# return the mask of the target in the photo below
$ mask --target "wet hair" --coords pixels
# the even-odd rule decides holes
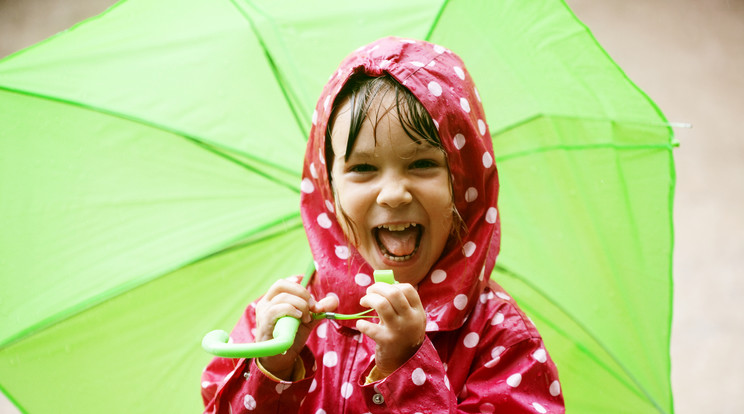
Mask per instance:
[[[388,74],[378,77],[373,77],[363,74],[357,74],[351,76],[334,100],[325,136],[325,156],[327,172],[330,181],[334,158],[334,154],[331,142],[331,133],[339,107],[348,99],[350,106],[350,125],[344,160],[348,161],[357,138],[373,102],[378,95],[388,93],[395,93],[394,109],[404,131],[411,140],[417,143],[425,142],[443,151],[444,150],[435,125],[431,117],[424,107],[412,93]],[[377,123],[373,123],[373,127],[376,133]],[[379,115],[377,119],[381,118],[384,113]]]
[[[350,109],[350,126],[346,147],[345,158],[347,162],[364,122],[371,110],[376,110],[377,120],[381,119],[385,113],[380,113],[380,107],[372,108],[372,104],[377,96],[383,96],[387,93],[395,93],[394,99],[395,105],[385,111],[394,110],[406,135],[414,142],[418,144],[427,143],[445,153],[436,125],[428,112],[415,95],[388,74],[377,77],[359,73],[351,76],[340,90],[333,103],[325,134],[325,143],[324,154],[326,162],[327,175],[333,191],[332,170],[335,156],[332,146],[332,130],[340,107],[348,98]],[[461,234],[467,230],[465,223],[453,203],[453,217],[452,234],[461,244]],[[340,212],[349,224],[353,222],[342,209]],[[373,122],[373,131],[376,138],[377,122]],[[350,228],[356,240],[356,236],[353,224]],[[453,198],[452,190],[450,184],[450,191]]]

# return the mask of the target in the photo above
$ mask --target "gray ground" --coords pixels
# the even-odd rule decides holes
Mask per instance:
[[[591,28],[598,40],[627,73],[662,109],[671,122],[692,123],[693,128],[675,130],[681,145],[675,152],[678,180],[675,207],[676,242],[674,263],[675,299],[672,344],[672,379],[677,414],[740,412],[744,409],[744,360],[739,353],[744,340],[744,307],[739,304],[744,291],[744,219],[739,213],[744,207],[744,137],[738,122],[744,118],[744,0],[603,0],[566,0],[579,17]],[[115,0],[0,0],[0,57],[32,44],[81,20],[105,10]],[[0,414],[18,413],[13,406],[0,395]]]

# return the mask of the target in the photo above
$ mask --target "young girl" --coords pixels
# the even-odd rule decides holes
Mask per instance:
[[[461,60],[449,50],[427,42],[387,37],[357,50],[345,59],[324,88],[315,111],[304,166],[301,206],[302,215],[317,270],[306,290],[295,280],[278,280],[260,300],[249,306],[231,336],[237,342],[270,340],[275,319],[287,315],[302,319],[294,344],[286,354],[252,360],[213,359],[202,376],[202,392],[207,412],[336,413],[440,412],[557,413],[565,411],[557,372],[535,327],[499,285],[489,279],[499,249],[500,231],[497,210],[498,181],[491,143],[478,93]],[[374,308],[379,319],[349,321],[313,320],[311,312],[355,313]],[[373,269],[393,269],[397,284],[373,283]]]

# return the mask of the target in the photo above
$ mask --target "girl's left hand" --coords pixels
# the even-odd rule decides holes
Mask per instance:
[[[418,293],[412,285],[405,283],[398,284],[376,283],[367,289],[366,294],[360,301],[361,306],[374,308],[380,319],[380,324],[375,324],[365,320],[357,320],[356,325],[358,330],[376,342],[375,358],[376,368],[379,375],[385,378],[409,359],[418,349],[425,337],[426,316]]]

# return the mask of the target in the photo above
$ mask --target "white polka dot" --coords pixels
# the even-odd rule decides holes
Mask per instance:
[[[327,367],[333,367],[337,365],[338,361],[338,356],[336,352],[334,351],[327,351],[323,356],[323,365]]]
[[[478,119],[477,124],[478,124],[478,128],[481,135],[485,135],[486,131],[486,125],[484,121],[480,119]]]
[[[465,145],[466,141],[465,137],[463,134],[459,133],[457,134],[456,134],[453,140],[455,148],[459,150]]]
[[[485,218],[488,223],[493,224],[496,222],[498,216],[498,212],[496,208],[494,207],[490,207],[487,211],[486,216]]]
[[[458,66],[454,66],[453,69],[456,74],[461,80],[465,80],[465,74],[462,68]]]
[[[204,381],[200,383],[202,388],[206,388],[210,386],[212,384],[208,381]]]
[[[501,356],[501,355],[505,350],[506,348],[503,346],[497,346],[492,349],[491,354],[492,358],[496,358]]]
[[[482,157],[483,166],[486,168],[490,168],[493,164],[493,159],[491,155],[487,152],[485,152]]]
[[[446,279],[447,275],[445,271],[440,269],[437,269],[433,271],[431,275],[431,279],[432,283],[437,284],[441,283],[442,282]]]
[[[481,98],[478,92],[477,88],[474,87],[474,92],[476,97],[479,102],[481,102]]]
[[[481,303],[486,303],[488,300],[488,293],[482,293],[479,298],[479,299]]]
[[[495,406],[491,403],[486,402],[486,403],[481,404],[479,408],[480,409],[480,413],[487,414],[491,414],[495,412]]]
[[[315,413],[316,414],[326,414],[326,411],[323,409],[322,408],[318,409]]]
[[[412,380],[414,384],[418,386],[423,385],[426,381],[426,375],[423,369],[419,367],[414,370],[412,374]]]
[[[314,179],[317,179],[318,177],[317,171],[315,167],[314,163],[310,163],[309,168],[311,175]]]
[[[468,257],[472,256],[475,251],[477,246],[474,242],[471,241],[464,244],[463,249],[463,254],[467,257]]]
[[[317,383],[316,379],[313,379],[311,383],[310,387],[308,391],[310,393],[316,390],[317,388]]]
[[[316,333],[319,338],[324,338],[324,340],[327,336],[327,334],[328,322],[323,322],[318,327],[317,326]]]
[[[510,386],[514,388],[515,388],[520,385],[522,378],[521,374],[517,373],[516,373],[507,378],[506,383]]]
[[[412,60],[411,65],[418,67],[424,67],[425,65],[424,63],[417,61],[413,61]]]
[[[319,148],[318,152],[319,158],[319,162],[320,160],[321,164],[325,165],[325,160],[323,152],[323,149]]]
[[[442,93],[442,87],[436,82],[434,81],[430,81],[428,85],[428,89],[433,96],[439,97]]]
[[[426,324],[425,330],[428,331],[436,331],[439,329],[437,324],[435,323],[437,322],[429,321]]]
[[[499,312],[492,318],[491,323],[493,325],[501,324],[504,320],[505,319],[503,314],[500,312]]]
[[[279,394],[280,394],[285,390],[289,388],[291,384],[290,383],[280,382],[275,387],[276,392]]]
[[[381,69],[384,69],[388,67],[389,66],[391,62],[388,60],[382,60],[379,65],[380,70]]]
[[[469,188],[468,188],[465,194],[465,200],[468,202],[472,202],[476,200],[478,196],[478,192],[476,188],[472,187],[471,187]]]
[[[364,287],[370,285],[372,280],[370,276],[366,274],[362,273],[358,273],[355,277],[355,283],[360,286]]]
[[[484,279],[485,273],[485,264],[481,269],[479,276],[479,280],[481,281]],[[489,293],[488,299],[492,299],[492,293]]]
[[[301,181],[301,185],[300,187],[301,191],[308,194],[313,192],[314,190],[314,186],[312,182],[309,178],[305,178]]]
[[[348,399],[352,394],[354,390],[352,384],[348,382],[344,382],[341,387],[341,394],[344,399]]]
[[[317,121],[318,113],[317,115],[317,110],[314,110],[312,116],[312,124],[315,125]]]
[[[547,411],[543,406],[536,402],[533,402],[532,405],[536,412],[543,414],[547,413]]]
[[[329,211],[332,213],[335,211],[334,206],[332,202],[328,200],[325,200],[325,205],[328,211]]]
[[[350,256],[350,252],[348,247],[346,246],[341,246],[337,245],[336,247],[335,245],[335,253],[338,258],[342,260],[347,260]]]
[[[327,229],[331,227],[332,223],[330,219],[326,213],[322,213],[317,217],[317,221],[319,225],[323,228]]]
[[[434,124],[436,129],[439,130],[439,123],[434,119],[432,119],[432,121]]]
[[[560,381],[556,380],[551,383],[551,384],[549,388],[549,391],[552,396],[556,396],[560,395],[561,391],[561,387],[559,382]]]
[[[425,66],[430,67],[431,67],[435,66],[436,62],[432,60],[433,61],[431,61]]]
[[[473,348],[477,346],[479,342],[479,336],[478,334],[474,332],[469,332],[465,337],[463,341],[463,345],[464,344],[466,348]]]
[[[244,397],[243,403],[245,408],[250,411],[254,410],[257,406],[256,400],[255,399],[252,395],[248,394]]]
[[[547,355],[545,349],[541,348],[537,350],[532,354],[532,358],[541,363],[545,363],[547,360]]]
[[[467,296],[463,294],[458,294],[454,299],[454,305],[457,309],[462,310],[466,307],[468,300]]]
[[[433,48],[436,53],[440,54],[444,53],[446,49],[443,47],[439,45],[434,45],[434,47]]]
[[[409,39],[400,39],[398,40],[402,43],[415,44],[416,42],[415,40]]]
[[[470,107],[469,103],[466,98],[460,98],[460,105],[461,107],[466,113],[470,113]]]
[[[451,388],[450,382],[448,378],[449,377],[445,375],[443,379],[444,379],[444,383],[447,389],[450,390]]]
[[[498,292],[495,292],[495,295],[504,300],[511,300],[511,297],[505,293],[500,291],[496,291]]]
[[[329,105],[331,96],[330,95],[326,97],[323,104],[324,110],[327,110]]]

